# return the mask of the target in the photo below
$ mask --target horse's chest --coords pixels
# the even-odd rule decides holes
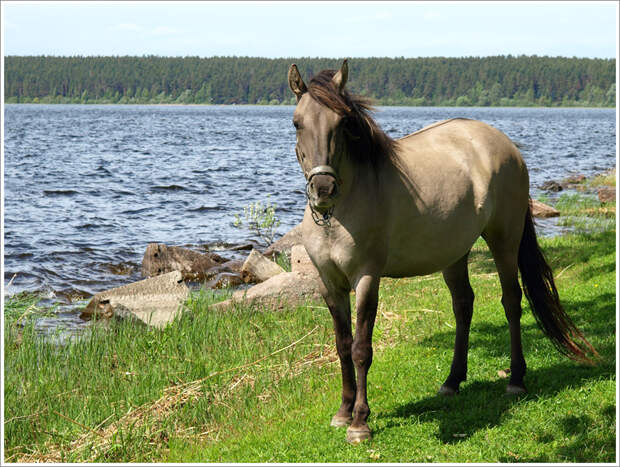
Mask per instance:
[[[342,227],[334,226],[330,228],[310,229],[304,236],[304,242],[307,251],[318,269],[330,274],[334,273],[346,276],[350,283],[354,283],[360,274],[369,269],[368,264],[376,262],[372,259],[379,253],[379,249],[375,247],[372,255],[368,253],[368,242],[363,238]]]

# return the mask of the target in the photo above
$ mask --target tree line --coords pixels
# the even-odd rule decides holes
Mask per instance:
[[[6,103],[31,103],[242,104],[295,104],[295,99],[287,86],[287,71],[291,63],[295,62],[306,81],[323,69],[338,69],[342,59],[322,58],[195,57],[125,56],[6,56],[5,61],[5,86],[4,97]],[[604,59],[508,55],[504,56],[452,58],[356,58],[349,60],[349,90],[373,98],[378,105],[448,106],[584,106],[615,107],[616,80],[615,59]]]

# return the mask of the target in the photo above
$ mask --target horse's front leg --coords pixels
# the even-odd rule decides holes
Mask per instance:
[[[379,276],[365,275],[358,282],[356,288],[356,309],[357,315],[355,336],[352,347],[352,357],[357,375],[357,389],[353,413],[353,420],[347,431],[347,442],[357,443],[371,438],[371,433],[366,421],[370,413],[367,398],[367,375],[372,362],[372,334],[376,315],[378,300]]]
[[[338,289],[331,287],[331,290],[324,290],[323,295],[333,319],[337,352],[340,360],[342,379],[342,401],[339,409],[332,419],[331,426],[340,427],[348,426],[351,422],[356,393],[355,373],[351,351],[352,346],[351,315],[349,293],[349,288],[344,288]]]

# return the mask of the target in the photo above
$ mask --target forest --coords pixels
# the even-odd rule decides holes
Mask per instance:
[[[342,59],[326,58],[192,57],[129,56],[5,56],[4,98],[7,103],[151,104],[295,104],[295,99],[288,87],[287,72],[291,63],[296,63],[306,81],[323,69],[339,69]],[[354,58],[349,60],[349,91],[373,98],[376,105],[437,106],[549,106],[615,107],[616,99],[616,59],[604,59],[508,55],[504,56],[451,58],[442,57],[422,58]]]

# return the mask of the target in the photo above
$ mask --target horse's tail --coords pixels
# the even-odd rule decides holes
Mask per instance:
[[[538,244],[531,212],[531,207],[528,207],[523,234],[521,240],[518,255],[518,266],[521,273],[523,288],[537,323],[545,335],[550,338],[556,348],[563,354],[577,361],[593,364],[592,359],[587,356],[588,350],[598,358],[597,352],[571,320],[562,307],[554,281],[552,272]]]

